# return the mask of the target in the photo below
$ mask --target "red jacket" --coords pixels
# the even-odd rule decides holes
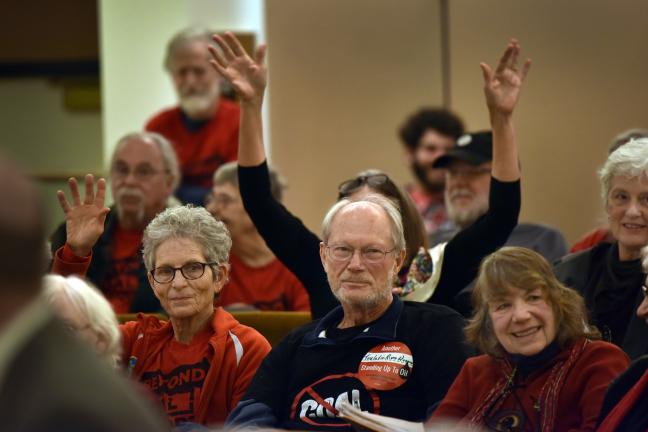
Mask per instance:
[[[239,323],[232,315],[220,308],[215,308],[212,324],[213,335],[208,339],[214,354],[203,384],[200,399],[194,408],[195,422],[206,425],[223,422],[245,392],[260,364],[270,350],[270,346],[266,339],[255,330]],[[170,321],[163,321],[151,315],[138,314],[138,320],[121,325],[123,341],[123,364],[127,365],[132,376],[140,379],[143,372],[149,370],[152,361],[164,348],[175,335]]]
[[[616,346],[602,341],[589,342],[566,378],[556,404],[554,429],[561,432],[574,431],[594,431],[606,390],[611,381],[624,371],[628,366],[629,361],[625,353]],[[484,400],[494,386],[503,376],[502,361],[487,355],[482,355],[468,359],[443,400],[433,415],[433,422],[445,419],[464,419],[474,407]],[[532,417],[527,419],[525,430],[536,430],[540,422],[539,413],[534,409],[534,405],[550,373],[552,364],[568,355],[567,349],[556,356],[549,366],[528,376],[515,391],[526,414]],[[508,395],[499,410],[515,409],[517,402],[515,397]]]

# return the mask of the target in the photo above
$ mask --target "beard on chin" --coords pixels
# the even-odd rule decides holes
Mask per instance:
[[[484,197],[478,196],[471,191],[463,188],[458,188],[450,192],[446,190],[445,197],[446,208],[449,219],[458,227],[462,229],[473,224],[477,219],[488,211],[488,198]],[[472,201],[468,207],[458,207],[454,205],[453,200],[454,199],[462,196],[468,198],[472,198]]]
[[[181,92],[179,99],[179,103],[182,109],[187,115],[192,116],[201,114],[210,109],[214,104],[220,93],[219,87],[215,85],[215,87],[201,91],[189,91]]]
[[[349,299],[341,288],[342,282],[338,280],[338,289],[336,290],[331,289],[334,296],[341,304],[345,304],[354,307],[367,310],[368,309],[372,309],[378,306],[383,302],[391,298],[391,293],[392,289],[391,286],[384,290],[373,290],[368,295],[364,296],[360,299]],[[394,273],[391,271],[387,280],[392,281],[394,277]],[[332,282],[329,278],[329,284],[332,288],[334,285]],[[351,281],[353,279],[344,279],[347,281]]]
[[[118,216],[120,220],[129,219],[134,221],[140,224],[144,222],[145,216],[145,198],[143,193],[140,189],[129,187],[123,187],[115,192],[115,204]],[[135,211],[126,211],[122,205],[122,199],[137,199],[139,205]]]
[[[435,193],[442,192],[445,186],[445,176],[440,176],[440,181],[433,181],[429,179],[428,175],[429,171],[434,169],[431,164],[429,165],[423,165],[417,162],[412,162],[412,169],[416,178],[423,187],[427,191],[431,193]]]

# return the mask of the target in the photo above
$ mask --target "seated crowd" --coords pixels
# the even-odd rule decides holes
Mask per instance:
[[[347,404],[366,412],[424,424],[431,429],[453,427],[495,431],[648,430],[648,422],[648,281],[648,136],[636,133],[615,145],[600,172],[603,199],[609,218],[605,241],[570,256],[561,232],[543,225],[517,224],[521,204],[519,156],[512,118],[531,62],[520,60],[520,45],[511,39],[496,67],[481,63],[485,99],[492,130],[464,134],[462,120],[443,110],[419,111],[400,130],[419,184],[404,189],[379,170],[367,170],[339,185],[338,198],[323,218],[321,235],[312,232],[281,203],[282,184],[278,174],[267,165],[263,138],[262,109],[267,80],[264,44],[250,57],[232,32],[213,36],[201,30],[185,30],[170,40],[165,63],[178,93],[179,106],[158,114],[145,126],[149,131],[128,134],[117,142],[110,163],[110,186],[115,205],[105,207],[106,181],[86,175],[83,195],[75,179],[69,179],[69,195],[57,193],[66,220],[51,237],[50,275],[36,265],[42,252],[33,246],[29,276],[19,277],[22,260],[7,258],[2,264],[9,277],[1,311],[16,304],[9,342],[34,334],[34,345],[51,332],[61,346],[79,351],[77,387],[91,385],[116,397],[131,390],[123,402],[102,410],[90,399],[76,415],[70,406],[27,419],[12,413],[7,423],[22,431],[46,421],[62,430],[151,430],[219,428],[267,428],[305,430],[349,430],[353,427],[341,412]],[[8,209],[0,210],[3,253],[16,243],[38,244],[37,200],[18,171],[6,168],[1,175],[11,189],[0,189],[5,200],[20,195],[25,209],[22,222]],[[314,321],[294,329],[273,348],[259,331],[236,321],[235,311],[309,311]],[[0,354],[0,413],[19,406],[20,399],[9,404],[3,377],[17,367],[14,359],[50,351],[22,352],[17,342]],[[24,328],[38,306],[58,317]],[[233,104],[219,94],[221,81],[229,82],[240,102]],[[73,402],[87,396],[80,392],[64,392]],[[128,427],[113,418],[122,412],[130,422]],[[187,67],[198,70],[195,80],[187,79]],[[72,338],[58,328],[66,328],[79,337]],[[138,313],[120,324],[125,313]],[[83,383],[90,372],[99,378]],[[89,346],[99,360],[84,353]]]

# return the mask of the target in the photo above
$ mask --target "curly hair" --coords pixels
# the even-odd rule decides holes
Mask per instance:
[[[514,288],[529,292],[539,288],[553,311],[558,345],[563,348],[580,338],[596,339],[601,336],[596,328],[589,325],[584,301],[580,294],[562,284],[555,276],[550,266],[542,256],[532,250],[521,247],[504,247],[483,259],[472,296],[474,312],[465,329],[467,341],[485,353],[495,357],[505,356],[505,351],[495,336],[489,312],[489,303],[504,296]]]
[[[609,155],[604,165],[599,172],[599,177],[601,185],[603,202],[607,204],[610,191],[614,177],[620,176],[630,178],[648,177],[648,138],[633,139],[618,148]]]
[[[421,138],[425,132],[429,129],[436,131],[442,135],[448,136],[457,139],[464,133],[464,124],[460,117],[448,110],[440,108],[421,108],[406,119],[405,123],[399,128],[399,135],[404,145],[410,150],[415,150],[418,146]]]
[[[187,205],[167,209],[156,216],[145,229],[143,237],[143,255],[144,263],[148,271],[155,269],[155,254],[158,247],[167,240],[173,238],[189,239],[200,245],[206,260],[212,262],[227,265],[232,242],[229,232],[224,223],[215,219],[204,207],[195,207]]]

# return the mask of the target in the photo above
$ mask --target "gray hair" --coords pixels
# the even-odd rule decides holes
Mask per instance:
[[[136,139],[153,142],[159,150],[162,156],[165,168],[170,176],[172,177],[172,187],[174,191],[180,183],[181,177],[180,169],[176,153],[170,141],[160,134],[155,132],[142,131],[140,132],[132,132],[125,135],[119,139],[111,158],[111,166],[113,165],[116,152],[123,143],[129,140]]]
[[[193,41],[202,41],[216,47],[216,45],[212,40],[212,36],[215,32],[206,28],[194,27],[190,27],[182,30],[175,34],[168,43],[167,46],[164,61],[164,67],[167,71],[171,71],[173,58],[178,49]],[[205,57],[207,58],[210,56],[206,50]]]
[[[220,166],[215,172],[213,176],[213,184],[219,184],[228,183],[238,188],[239,183],[238,180],[238,162],[230,162]],[[276,170],[268,167],[271,193],[274,198],[278,201],[282,201],[283,192],[286,187],[285,181]]]
[[[389,219],[391,228],[392,239],[395,249],[399,251],[405,250],[406,245],[405,241],[403,225],[401,215],[397,207],[392,201],[385,197],[380,195],[371,194],[358,199],[353,199],[345,198],[335,203],[329,210],[325,216],[322,223],[322,234],[323,242],[327,243],[331,233],[331,227],[334,217],[344,208],[354,203],[365,202],[370,203],[381,208],[387,215]]]
[[[117,367],[121,354],[121,334],[116,316],[110,304],[98,289],[89,283],[75,276],[65,277],[58,275],[50,274],[43,277],[43,296],[49,305],[53,304],[56,299],[64,296],[76,310],[86,318],[92,331],[103,336],[106,342],[106,349],[101,355],[112,367]]]
[[[607,203],[609,193],[613,178],[619,176],[630,178],[638,178],[642,176],[648,176],[648,138],[641,138],[639,139],[633,139],[629,142],[621,146],[609,155],[604,165],[599,172],[599,177],[601,184],[603,201]]]
[[[610,144],[608,151],[608,155],[614,152],[618,148],[634,139],[644,138],[648,138],[648,129],[634,128],[622,132],[613,138]]]
[[[229,252],[232,244],[230,234],[224,223],[215,219],[205,208],[187,205],[167,209],[157,215],[145,229],[143,237],[143,257],[146,268],[150,271],[155,268],[155,254],[158,247],[168,239],[189,239],[201,246],[206,261],[228,265]]]

